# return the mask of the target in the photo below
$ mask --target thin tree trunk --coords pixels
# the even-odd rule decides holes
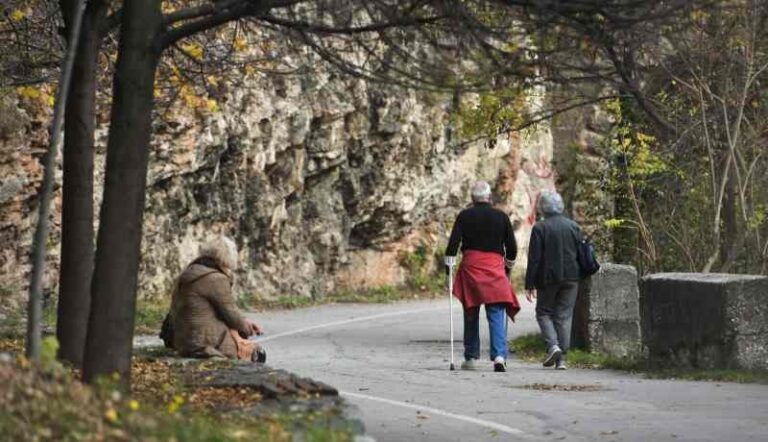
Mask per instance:
[[[96,106],[97,62],[101,38],[99,30],[106,16],[106,9],[102,1],[90,1],[84,16],[66,111],[64,126],[62,230],[60,284],[57,318],[57,337],[60,344],[59,358],[79,368],[82,364],[90,304],[90,289],[94,259],[93,198],[94,140]]]
[[[59,86],[55,103],[49,143],[49,149],[44,160],[44,173],[42,185],[40,189],[38,221],[33,241],[32,258],[32,267],[28,305],[28,316],[26,350],[27,356],[32,359],[38,359],[40,354],[42,309],[42,277],[44,272],[48,234],[48,220],[53,192],[55,163],[69,87],[85,4],[85,0],[80,0],[74,10],[67,51],[61,72]]]
[[[129,386],[135,306],[150,135],[155,71],[161,50],[158,42],[161,26],[160,2],[156,0],[126,0],[124,5],[117,67],[114,84],[114,99],[107,153],[104,197],[101,209],[94,274],[92,284],[92,296],[83,368],[83,379],[88,383],[102,375],[119,374],[123,386]]]
[[[738,211],[738,189],[735,174],[731,174],[728,179],[725,196],[723,203],[723,239],[721,243],[721,251],[720,256],[722,260],[719,271],[725,273],[731,272],[743,244],[739,222]],[[734,168],[738,166],[733,164]]]

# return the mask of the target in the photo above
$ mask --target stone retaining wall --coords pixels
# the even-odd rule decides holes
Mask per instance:
[[[639,354],[641,348],[641,340],[639,298],[638,277],[636,269],[632,266],[612,264],[603,264],[599,272],[581,283],[575,311],[572,332],[572,346],[613,356],[621,357]]]
[[[641,293],[642,322],[644,343],[648,348],[651,365],[655,367],[715,368],[768,369],[768,277],[747,275],[679,273],[661,273],[647,276],[641,282]]]

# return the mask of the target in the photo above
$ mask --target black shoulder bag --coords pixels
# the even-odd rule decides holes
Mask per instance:
[[[597,259],[593,246],[588,238],[583,238],[578,245],[578,261],[582,278],[586,278],[598,272],[600,268],[600,264]]]

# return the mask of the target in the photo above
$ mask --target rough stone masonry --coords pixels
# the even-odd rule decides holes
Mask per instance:
[[[576,305],[572,330],[572,341],[574,347],[618,357],[632,356],[641,353],[641,338],[638,275],[636,270],[633,266],[605,263],[599,272],[581,283]]]
[[[768,369],[768,277],[748,275],[681,273],[663,273],[650,275],[641,280],[641,299],[644,343],[647,347],[651,365],[658,368],[675,367],[714,369]]]
[[[194,257],[200,242],[213,233],[231,234],[238,244],[242,266],[237,275],[237,292],[266,298],[280,295],[318,296],[338,290],[399,284],[407,279],[407,270],[401,265],[402,257],[419,249],[427,251],[427,266],[435,262],[433,255],[441,249],[456,213],[468,203],[468,187],[474,179],[485,179],[495,184],[500,204],[518,226],[518,239],[524,247],[530,229],[535,195],[543,188],[554,187],[552,140],[547,126],[498,140],[494,149],[487,149],[482,141],[461,140],[452,118],[455,111],[451,97],[340,78],[332,71],[320,69],[310,74],[289,77],[254,73],[241,79],[227,78],[220,80],[230,86],[216,113],[174,108],[154,123],[141,260],[140,297],[166,297],[174,277]],[[28,256],[36,219],[36,192],[42,176],[40,162],[46,143],[47,112],[45,106],[15,99],[7,100],[0,112],[20,122],[0,139],[0,293],[3,305],[22,305],[29,268]],[[57,187],[54,198],[45,291],[53,300],[57,291],[61,193]],[[105,123],[97,129],[96,208],[100,205],[107,127]]]

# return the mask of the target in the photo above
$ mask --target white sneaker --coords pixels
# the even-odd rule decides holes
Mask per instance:
[[[543,367],[550,367],[555,364],[555,363],[559,358],[561,356],[562,352],[558,345],[553,345],[548,351],[545,359],[543,362]]]
[[[478,360],[476,359],[469,359],[462,362],[461,367],[462,370],[474,371],[478,369]]]
[[[500,356],[497,356],[494,360],[494,372],[505,372],[506,370],[506,363],[504,358]]]
[[[555,367],[556,370],[566,370],[567,368],[565,361],[561,360],[558,360]]]

